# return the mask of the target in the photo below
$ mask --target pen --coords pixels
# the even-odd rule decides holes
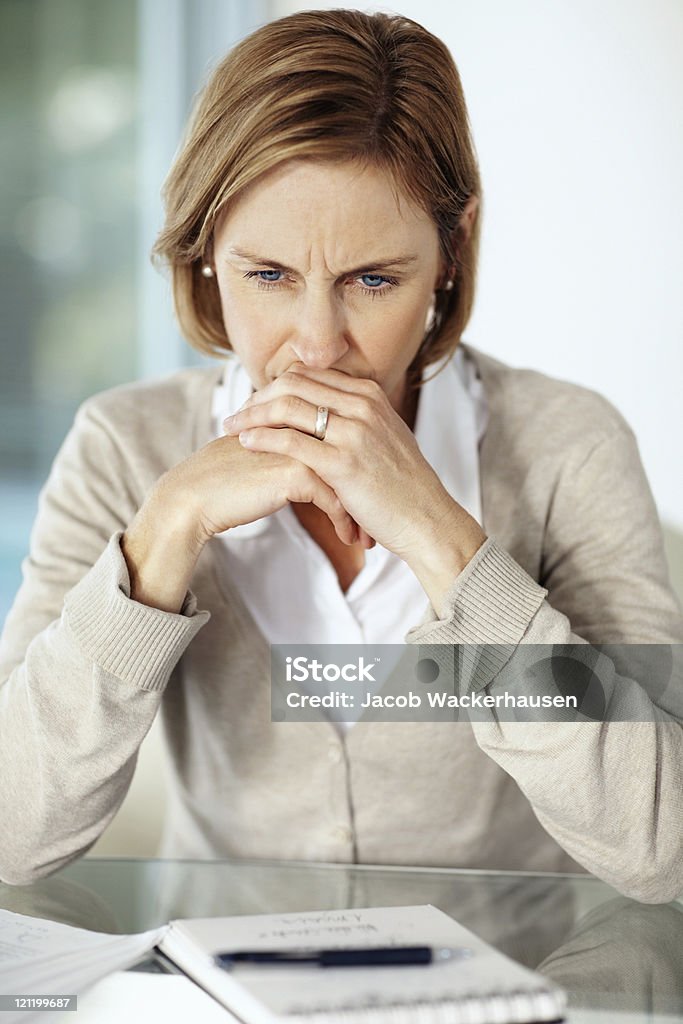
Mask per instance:
[[[252,950],[217,953],[213,958],[218,967],[228,970],[239,964],[258,965],[307,965],[314,964],[321,967],[358,967],[404,965],[411,966],[465,959],[472,955],[472,950],[465,947],[395,946],[391,947],[378,947],[335,949],[301,949],[276,951]]]

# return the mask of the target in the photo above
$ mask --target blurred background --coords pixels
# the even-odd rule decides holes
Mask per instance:
[[[683,594],[683,477],[679,452],[683,431],[683,302],[683,133],[680,120],[683,95],[683,4],[678,0],[424,0],[359,7],[401,13],[422,23],[448,44],[461,74],[482,171],[484,214],[478,298],[465,340],[510,364],[530,367],[598,389],[618,407],[635,430],[664,528],[674,585]],[[168,284],[149,264],[148,253],[161,223],[160,189],[196,94],[214,65],[236,41],[266,21],[303,9],[354,6],[261,0],[0,0],[0,62],[3,144],[0,153],[0,510],[0,624],[18,587],[40,488],[81,400],[112,385],[206,362],[181,339],[173,321]],[[151,853],[160,804],[138,770],[127,804],[134,824],[122,841],[109,829],[95,851]],[[156,751],[154,729],[143,746],[140,765]]]

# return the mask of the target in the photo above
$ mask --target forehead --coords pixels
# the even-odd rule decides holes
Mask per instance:
[[[307,235],[311,238],[354,235],[375,243],[379,240],[411,241],[418,244],[420,240],[430,242],[437,234],[435,223],[397,184],[389,172],[372,165],[363,167],[357,163],[330,163],[307,160],[292,160],[280,165],[262,176],[245,189],[229,207],[217,225],[216,237],[246,232],[257,237]]]

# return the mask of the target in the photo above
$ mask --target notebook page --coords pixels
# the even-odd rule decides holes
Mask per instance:
[[[161,939],[168,926],[133,935],[114,935],[95,932],[47,920],[0,910],[0,993],[9,995],[30,994],[77,994],[90,984],[114,970],[123,969],[135,963]],[[13,1024],[13,1019],[28,1024],[33,1014],[27,1011],[2,1011],[2,1024]]]
[[[513,962],[432,906],[346,910],[175,921],[159,946],[183,969],[249,1024],[271,1024],[279,1020],[333,1020],[345,1012],[350,1020],[389,1021],[414,1020],[419,1009],[425,1021],[447,1020],[452,1022],[554,1020],[562,1016],[563,993],[539,975]],[[228,973],[212,964],[215,952],[243,949],[342,948],[352,946],[420,945],[467,947],[473,952],[469,959],[424,966],[322,969],[315,966],[251,967],[244,965]]]

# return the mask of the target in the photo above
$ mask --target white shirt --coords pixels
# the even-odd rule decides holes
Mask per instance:
[[[422,619],[429,602],[419,582],[404,561],[378,544],[365,552],[365,564],[344,594],[329,559],[301,525],[289,504],[278,512],[220,535],[228,554],[232,578],[239,580],[240,594],[269,644],[403,644],[406,632]],[[486,427],[488,415],[484,393],[474,365],[463,349],[457,349],[444,368],[432,379],[422,385],[414,432],[420,449],[451,496],[481,523],[481,502],[478,449]],[[214,437],[223,437],[222,420],[237,411],[253,392],[251,380],[236,356],[231,352],[226,361],[222,381],[214,390],[212,409]],[[436,367],[430,366],[422,378],[433,375]]]

